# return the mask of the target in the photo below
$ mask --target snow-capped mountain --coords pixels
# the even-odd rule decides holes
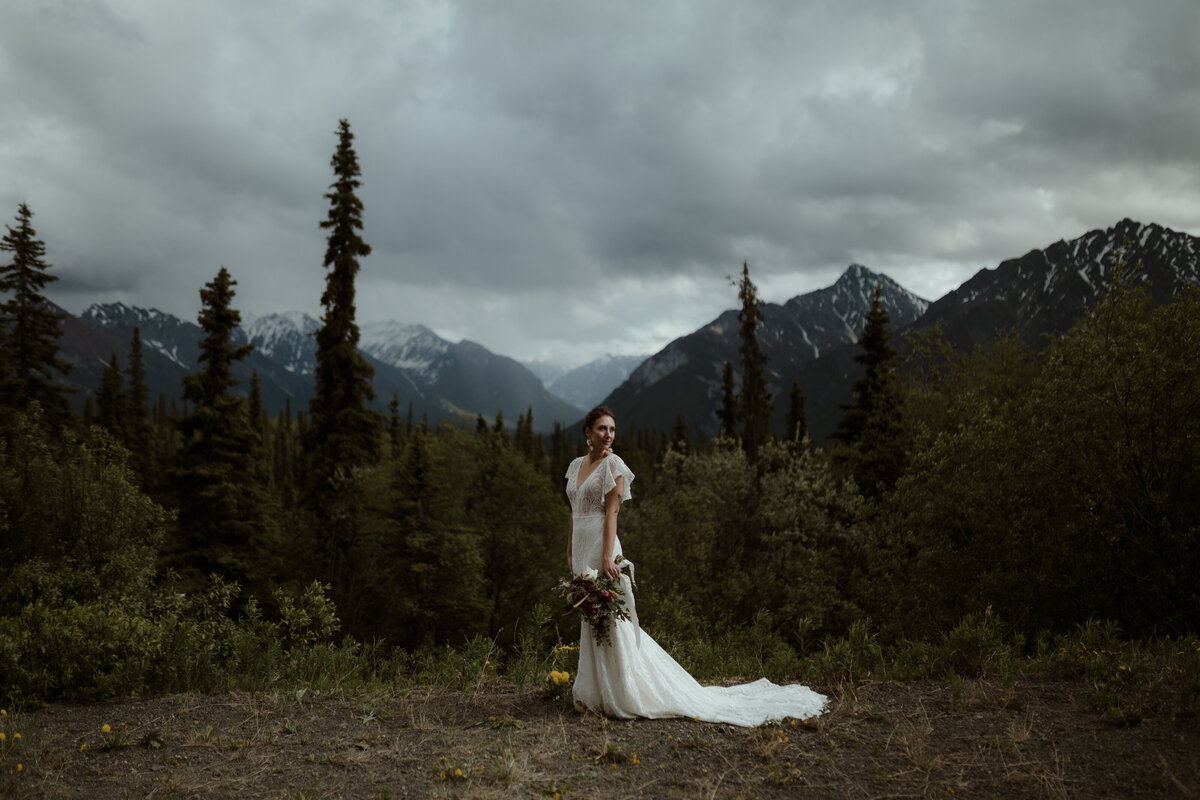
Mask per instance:
[[[615,356],[610,354],[594,360],[560,375],[547,385],[550,391],[584,411],[595,406],[614,389],[627,379],[631,372],[648,357],[644,355],[630,356]]]
[[[443,339],[427,327],[417,324],[405,324],[393,321],[366,323],[360,327],[360,349],[380,361],[402,369],[413,371],[430,381],[437,381],[436,369],[439,362],[452,347],[451,343]]]
[[[791,299],[781,307],[765,305],[766,320],[758,335],[767,359],[778,427],[786,406],[786,392],[795,379],[807,392],[810,429],[815,439],[827,437],[835,427],[859,369],[853,359],[874,285],[881,284],[895,342],[906,332],[941,325],[944,337],[961,350],[993,341],[1001,331],[1015,328],[1027,343],[1036,346],[1045,334],[1056,335],[1067,330],[1087,307],[1095,304],[1110,281],[1118,256],[1137,282],[1146,282],[1155,302],[1167,302],[1186,284],[1200,284],[1200,237],[1126,219],[1105,230],[1095,230],[1069,242],[1061,241],[982,271],[931,305],[886,278],[854,264],[833,286]],[[720,402],[720,369],[726,359],[736,364],[736,311],[728,311],[707,327],[678,340],[646,361],[606,400],[637,424],[668,428],[675,413],[684,413],[693,430],[713,431]]]
[[[1126,219],[1105,230],[1093,230],[1070,242],[1059,241],[1041,250],[1033,250],[1021,257],[1004,261],[993,269],[985,269],[933,304],[914,327],[924,328],[940,322],[946,338],[960,349],[992,341],[1000,330],[1015,328],[1023,340],[1035,346],[1043,334],[1061,334],[1071,326],[1085,307],[1094,305],[1110,281],[1115,261],[1121,260],[1136,282],[1148,283],[1151,296],[1159,303],[1168,302],[1183,285],[1200,283],[1200,238],[1158,226]]]
[[[275,313],[251,319],[242,325],[242,330],[249,341],[253,342],[256,351],[273,359],[290,372],[299,375],[311,375],[316,355],[316,342],[313,334],[320,326],[320,322],[304,312],[294,311],[282,313]]]
[[[449,343],[424,326],[382,321],[360,327],[360,349],[375,371],[376,408],[385,409],[395,394],[403,410],[411,404],[416,416],[428,415],[432,423],[449,417],[482,414],[490,420],[501,410],[510,424],[529,409],[534,413],[534,430],[551,430],[555,421],[568,422],[579,414],[574,407],[551,394],[532,373],[514,361],[471,342]],[[74,382],[85,395],[95,390],[112,351],[125,366],[134,327],[140,327],[151,395],[179,396],[183,376],[197,370],[201,327],[159,311],[116,304],[95,304],[78,317],[66,321],[63,354],[78,365]],[[248,358],[234,366],[234,374],[241,384],[234,392],[247,393],[252,370],[258,372],[265,408],[276,413],[289,401],[293,410],[305,409],[312,395],[317,346],[313,334],[321,323],[300,311],[253,317],[233,333],[235,344],[250,342],[255,346]]]
[[[1000,330],[1015,328],[1033,345],[1044,335],[1064,332],[1108,285],[1118,252],[1136,280],[1148,282],[1153,299],[1165,303],[1184,285],[1200,283],[1200,237],[1126,219],[1105,230],[1095,230],[982,270],[958,288],[930,305],[887,277],[853,264],[832,286],[792,298],[783,304],[763,304],[764,321],[759,330],[780,429],[790,383],[799,380],[807,395],[813,438],[823,438],[833,430],[857,372],[853,356],[875,286],[880,285],[894,336],[940,323],[947,339],[961,349],[992,341]],[[737,310],[731,310],[637,364],[605,359],[578,369],[576,378],[558,377],[553,386],[574,399],[575,406],[551,393],[528,368],[472,342],[450,343],[424,326],[387,322],[362,325],[360,347],[375,369],[376,406],[383,409],[397,392],[402,405],[435,421],[451,416],[482,414],[490,420],[500,410],[511,425],[527,408],[533,411],[535,429],[548,430],[555,421],[576,421],[600,394],[574,394],[566,387],[598,381],[607,368],[634,368],[603,400],[617,409],[623,423],[668,430],[681,412],[693,430],[715,431],[723,364],[739,365]],[[77,365],[69,380],[85,394],[93,392],[113,351],[125,365],[134,326],[141,328],[151,394],[178,397],[182,376],[195,371],[201,330],[197,325],[162,312],[115,303],[93,306],[79,316],[65,319],[61,353]],[[311,394],[318,322],[305,314],[294,312],[246,319],[234,340],[254,342],[254,353],[234,369],[244,392],[252,369],[258,371],[267,408],[278,411],[288,399],[296,410],[306,407]]]
[[[832,286],[792,298],[784,304],[763,303],[763,320],[758,330],[759,342],[767,359],[768,382],[776,400],[776,414],[782,426],[784,399],[794,379],[804,384],[802,374],[807,365],[842,346],[856,342],[876,286],[881,286],[883,303],[896,327],[917,320],[929,304],[891,279],[857,264],[850,266]],[[739,367],[738,310],[728,310],[704,327],[669,344],[666,348],[642,362],[605,400],[638,426],[668,430],[681,412],[692,429],[715,433],[721,398],[721,376],[726,360]]]

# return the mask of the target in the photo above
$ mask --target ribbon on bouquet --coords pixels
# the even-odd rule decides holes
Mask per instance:
[[[633,589],[635,583],[633,562],[626,560],[622,554],[617,565],[623,585],[623,590],[626,600],[626,605],[630,620],[635,630],[635,641],[640,649],[640,637],[641,631],[636,610]],[[629,575],[622,574],[627,566]]]

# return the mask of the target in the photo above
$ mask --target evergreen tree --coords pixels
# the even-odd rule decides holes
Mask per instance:
[[[741,339],[742,383],[738,404],[743,422],[742,444],[750,463],[756,463],[759,448],[769,439],[773,407],[773,400],[769,390],[765,371],[766,359],[757,340],[757,327],[763,319],[763,313],[757,298],[756,288],[749,276],[748,265],[744,263],[742,276],[739,285],[739,299],[741,303],[739,335]]]
[[[388,434],[391,447],[391,451],[394,457],[398,455],[402,437],[402,430],[401,420],[399,412],[399,391],[395,390],[391,401],[389,405],[389,417]]]
[[[476,425],[476,433],[479,435],[483,435],[487,433],[489,429],[486,420],[481,413],[477,414]]]
[[[691,439],[690,430],[684,415],[681,413],[677,415],[671,435],[671,444],[680,452],[687,453],[690,447]]]
[[[247,417],[253,431],[260,436],[264,433],[264,410],[260,379],[256,369],[251,373],[250,387],[247,402]]]
[[[354,508],[358,501],[357,469],[377,461],[379,440],[377,415],[367,405],[375,396],[372,384],[374,369],[358,350],[360,334],[356,321],[355,280],[360,267],[359,259],[370,255],[371,247],[361,238],[363,204],[354,192],[361,184],[359,167],[348,120],[339,120],[339,144],[330,162],[336,177],[325,197],[331,202],[326,219],[319,224],[329,232],[323,266],[328,270],[321,302],[324,309],[321,326],[316,333],[317,346],[314,396],[310,402],[308,483],[312,488],[309,497],[321,519],[323,558],[335,601],[346,608],[356,579],[353,558],[357,536]]]
[[[149,399],[140,328],[134,327],[126,375],[129,383],[128,400],[126,408],[127,416],[125,427],[127,444],[132,454],[132,462],[143,479],[149,474],[152,450]]]
[[[0,306],[0,329],[4,330],[2,362],[7,368],[0,381],[5,396],[0,400],[10,408],[22,408],[32,400],[42,405],[45,420],[55,427],[71,419],[72,411],[66,396],[73,390],[55,379],[55,372],[65,377],[72,366],[58,355],[64,315],[55,310],[42,293],[46,285],[58,279],[47,272],[51,266],[44,261],[45,245],[38,239],[31,223],[32,211],[22,202],[18,208],[16,229],[6,225],[7,232],[0,242],[0,251],[12,252],[12,261],[0,267],[0,292],[9,296]]]
[[[876,496],[893,486],[903,470],[906,459],[906,441],[901,413],[902,391],[897,373],[898,357],[890,342],[889,316],[882,304],[881,287],[877,286],[858,344],[862,351],[855,356],[855,361],[863,367],[863,374],[853,383],[853,403],[844,407],[844,414],[834,433],[835,438],[850,446],[848,456],[853,465],[853,471],[861,491],[868,496]]]
[[[806,396],[799,382],[794,380],[789,395],[789,404],[786,418],[787,434],[790,440],[798,443],[802,442],[808,434],[808,419],[806,405]]]
[[[541,454],[532,429],[532,408],[530,404],[525,414],[520,415],[513,442],[516,450],[532,462],[537,462]]]
[[[339,144],[331,162],[336,179],[325,196],[330,202],[327,218],[319,224],[328,232],[324,266],[328,270],[321,300],[324,311],[321,328],[316,332],[317,345],[314,395],[310,403],[313,470],[319,497],[328,490],[330,479],[339,471],[369,464],[376,460],[378,444],[376,414],[366,406],[375,396],[372,384],[374,369],[358,350],[360,334],[356,321],[355,278],[360,268],[359,260],[370,254],[371,248],[361,237],[363,205],[354,192],[361,184],[359,166],[348,121],[342,119],[339,128]]]
[[[233,332],[240,322],[240,313],[231,307],[236,283],[223,266],[216,277],[201,290],[202,308],[198,321],[206,336],[200,341],[199,372],[184,377],[183,398],[193,409],[180,423],[183,444],[173,482],[178,510],[178,534],[167,547],[167,562],[195,586],[212,572],[247,586],[252,575],[264,525],[261,488],[253,478],[252,431],[242,400],[231,392],[238,383],[233,374],[233,364],[249,356],[253,345],[234,346]]]
[[[737,415],[737,404],[736,387],[733,366],[731,362],[725,361],[722,377],[722,403],[718,413],[720,418],[721,426],[720,430],[722,435],[730,439],[736,439]]]
[[[99,388],[96,397],[96,422],[118,438],[124,438],[127,414],[125,393],[123,389],[123,378],[116,352],[112,351],[110,360],[102,374]]]

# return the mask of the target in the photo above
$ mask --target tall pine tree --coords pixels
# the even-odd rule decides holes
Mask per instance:
[[[339,143],[331,162],[336,179],[325,196],[331,202],[327,218],[319,224],[328,231],[324,267],[328,270],[321,302],[324,309],[321,326],[316,333],[315,393],[310,403],[313,471],[319,496],[330,487],[330,481],[337,472],[372,463],[378,456],[378,416],[366,406],[375,396],[372,384],[374,369],[358,350],[360,334],[356,321],[355,278],[360,268],[359,259],[370,255],[371,247],[361,237],[363,205],[355,193],[361,184],[359,167],[348,120],[342,119],[339,126]]]
[[[878,496],[881,492],[893,487],[903,471],[907,456],[907,445],[901,411],[902,393],[897,372],[898,364],[897,354],[890,344],[889,315],[883,306],[881,288],[877,285],[858,345],[861,350],[854,360],[863,367],[863,374],[853,383],[853,402],[846,407],[833,436],[849,446],[845,455],[852,464],[854,475],[861,491],[868,496]]]
[[[766,374],[766,358],[758,342],[757,328],[763,319],[763,313],[757,298],[757,289],[749,277],[748,264],[744,263],[742,276],[739,282],[739,298],[741,305],[739,317],[740,352],[742,364],[742,384],[738,405],[743,423],[742,444],[750,463],[757,463],[758,449],[769,440],[773,408],[773,399],[769,390]]]
[[[129,385],[126,408],[127,418],[125,426],[126,442],[131,452],[132,462],[144,480],[149,477],[152,453],[149,395],[140,331],[140,327],[134,327],[126,373]]]
[[[167,564],[177,569],[190,585],[199,585],[208,574],[216,573],[247,586],[259,571],[255,568],[264,525],[262,489],[252,478],[252,432],[244,401],[231,392],[238,383],[233,374],[233,364],[249,356],[253,345],[235,346],[232,334],[240,322],[240,313],[232,307],[235,283],[223,266],[216,277],[201,290],[202,307],[198,321],[206,336],[200,341],[199,371],[184,377],[183,398],[192,408],[180,423],[184,440],[173,478],[175,500],[179,511],[177,536],[167,545]]]
[[[125,437],[125,426],[127,419],[127,399],[123,387],[123,376],[119,365],[117,353],[113,350],[110,360],[102,374],[99,388],[96,395],[96,413],[95,422],[120,439]]]
[[[736,439],[738,415],[736,387],[734,369],[731,362],[726,361],[723,368],[722,379],[722,403],[718,413],[720,421],[720,434],[730,439]]]
[[[315,392],[311,401],[308,440],[311,460],[308,481],[312,489],[309,496],[321,524],[321,554],[336,603],[348,609],[359,568],[354,562],[358,535],[356,507],[359,497],[356,469],[377,461],[380,429],[378,415],[366,406],[375,396],[372,384],[374,369],[358,350],[360,334],[356,321],[355,278],[360,268],[359,259],[370,255],[371,247],[361,238],[363,204],[357,196],[361,174],[348,121],[342,118],[338,127],[339,143],[331,162],[335,179],[325,197],[331,202],[326,219],[319,224],[328,231],[325,257],[326,283],[321,299],[324,310],[321,327],[316,332]]]
[[[802,442],[808,434],[807,398],[799,382],[794,380],[789,395],[789,402],[786,420],[787,435],[789,440],[798,443]]]
[[[12,253],[11,262],[0,266],[0,292],[9,296],[0,305],[0,327],[4,332],[0,362],[6,370],[0,377],[0,386],[4,391],[0,402],[11,408],[22,408],[33,400],[41,405],[47,422],[58,427],[74,416],[66,396],[73,390],[57,379],[55,373],[65,377],[72,365],[59,356],[59,341],[63,333],[61,322],[65,315],[55,310],[42,293],[45,286],[58,278],[47,273],[51,266],[45,262],[45,244],[38,239],[31,224],[32,212],[24,202],[18,208],[16,229],[6,225],[7,232],[0,242],[0,251]]]

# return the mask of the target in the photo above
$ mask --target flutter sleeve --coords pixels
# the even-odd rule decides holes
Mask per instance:
[[[602,478],[602,496],[607,497],[608,493],[616,486],[616,480],[619,475],[625,477],[622,501],[629,501],[632,497],[630,487],[635,477],[631,470],[619,456],[612,454],[607,457],[603,466],[604,472]]]

